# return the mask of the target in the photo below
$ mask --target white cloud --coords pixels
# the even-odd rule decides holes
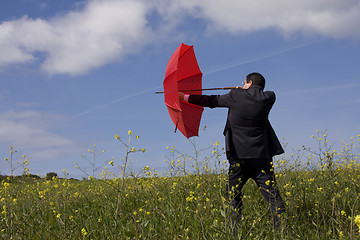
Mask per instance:
[[[56,119],[56,117],[47,115],[33,111],[28,111],[16,112],[11,111],[0,114],[0,144],[3,146],[13,146],[25,153],[27,155],[31,156],[32,160],[39,161],[47,160],[64,155],[65,153],[78,152],[76,144],[73,140],[64,137],[47,130],[48,125]]]
[[[143,38],[148,32],[146,25],[146,9],[144,4],[139,1],[124,0],[120,1],[112,0],[92,0],[80,11],[72,11],[63,16],[48,20],[38,19],[31,19],[26,16],[17,20],[0,24],[0,31],[0,66],[15,63],[25,63],[35,59],[37,53],[45,54],[45,59],[41,67],[41,69],[51,74],[63,73],[74,74],[81,74],[107,63],[121,59],[125,55],[138,50],[146,40]]]
[[[266,0],[229,0],[225,1],[211,0],[181,0],[183,7],[187,9],[192,13],[194,17],[203,18],[210,21],[209,29],[223,30],[235,33],[243,33],[267,29],[271,28],[278,29],[285,34],[290,34],[298,32],[305,34],[319,34],[337,38],[360,37],[360,2],[357,0],[319,0],[315,1],[309,0],[274,0],[270,1]]]
[[[16,31],[14,28],[14,24],[11,22],[6,22],[0,25],[0,53],[1,51],[0,60],[0,66],[15,63],[19,63],[28,62],[32,60],[33,60],[33,56],[29,53],[25,51],[18,46],[13,42],[17,40]]]
[[[316,34],[334,38],[360,38],[360,2],[356,0],[271,0],[228,0],[224,1],[214,0],[92,0],[85,3],[84,7],[50,19],[33,19],[26,16],[12,21],[0,23],[0,68],[12,64],[40,61],[42,70],[51,74],[69,74],[73,75],[82,74],[108,63],[121,60],[124,56],[138,51],[147,44],[155,42],[183,39],[186,30],[190,20],[199,19],[207,26],[207,30],[211,32],[225,31],[234,34],[245,34],[250,32],[271,29],[276,29],[286,36],[299,33],[305,35]]]

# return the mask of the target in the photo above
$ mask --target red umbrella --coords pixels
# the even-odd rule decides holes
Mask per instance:
[[[198,131],[203,110],[203,107],[202,107],[185,102],[179,100],[178,91],[182,91],[186,94],[188,92],[192,94],[202,94],[201,87],[202,89],[202,73],[199,68],[193,48],[193,46],[189,46],[182,43],[176,50],[171,57],[166,68],[165,77],[163,82],[165,99],[165,103],[169,112],[169,114],[176,127],[175,130],[179,129],[185,137],[189,138],[193,136],[198,136]]]

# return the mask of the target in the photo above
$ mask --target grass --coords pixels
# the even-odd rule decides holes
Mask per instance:
[[[326,134],[320,133],[313,137],[320,143],[317,152],[303,148],[290,155],[287,153],[276,159],[275,164],[278,186],[285,202],[287,211],[282,217],[284,229],[276,230],[271,223],[268,208],[254,182],[250,181],[244,186],[244,218],[235,235],[229,220],[230,206],[225,198],[226,180],[226,167],[223,163],[223,155],[217,144],[213,145],[207,156],[197,151],[195,143],[193,156],[177,152],[175,147],[170,148],[166,162],[169,166],[168,176],[160,176],[146,165],[140,173],[126,173],[126,165],[137,150],[131,147],[131,136],[129,132],[129,141],[121,141],[126,147],[125,158],[111,161],[119,163],[119,175],[104,173],[96,178],[90,175],[89,180],[60,179],[55,177],[51,180],[31,178],[27,179],[7,178],[2,181],[0,187],[0,239],[7,239],[360,239],[360,165],[358,147],[359,139],[351,139],[351,144],[344,143],[340,150],[335,151],[328,145]],[[187,165],[193,165],[192,170],[187,170]],[[306,162],[300,162],[305,157]]]

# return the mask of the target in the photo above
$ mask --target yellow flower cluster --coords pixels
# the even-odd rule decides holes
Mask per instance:
[[[360,233],[360,215],[357,215],[354,220],[355,224],[358,226],[359,230]]]

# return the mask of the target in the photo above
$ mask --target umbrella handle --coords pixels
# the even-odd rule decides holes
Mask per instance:
[[[179,90],[179,92],[185,92],[200,91],[216,90],[225,90],[237,88],[238,87],[223,87],[221,88],[213,88],[199,89],[195,89],[183,90]],[[161,94],[165,92],[163,91],[158,91],[160,92],[154,92],[157,94]]]

